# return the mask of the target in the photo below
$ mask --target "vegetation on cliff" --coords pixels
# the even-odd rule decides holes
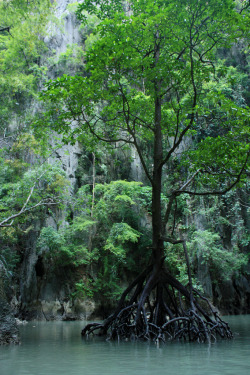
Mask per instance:
[[[206,341],[217,335],[230,338],[232,333],[203,294],[211,298],[218,283],[240,274],[247,261],[247,205],[245,197],[248,155],[249,113],[247,44],[249,13],[247,2],[226,0],[221,2],[197,0],[170,1],[134,1],[109,3],[103,0],[93,3],[87,0],[77,7],[82,44],[69,46],[60,56],[55,56],[44,42],[53,7],[48,1],[34,1],[30,4],[14,0],[0,3],[0,117],[1,121],[0,222],[0,259],[9,277],[18,284],[20,265],[25,259],[27,239],[32,232],[41,264],[56,273],[58,269],[75,276],[68,299],[98,299],[103,306],[113,305],[120,295],[120,301],[103,325],[88,325],[83,333],[97,332],[114,337],[137,337],[149,339],[185,338],[191,340]],[[76,183],[69,185],[58,150],[63,144],[78,144],[78,169],[75,175]],[[136,181],[130,167],[136,161],[141,171],[142,183]],[[41,96],[43,102],[37,103],[37,96],[48,75],[58,77],[47,82]],[[77,6],[71,5],[69,10],[74,12]],[[204,281],[207,274],[212,285]],[[128,288],[122,294],[122,287],[129,284]],[[42,279],[43,272],[36,274]]]

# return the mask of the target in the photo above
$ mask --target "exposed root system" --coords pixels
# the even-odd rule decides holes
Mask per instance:
[[[92,334],[105,335],[107,339],[140,340],[160,341],[165,342],[169,340],[179,340],[205,342],[215,341],[217,337],[226,338],[233,338],[232,333],[227,323],[223,321],[207,299],[204,297],[190,285],[187,287],[183,286],[180,282],[168,273],[163,267],[157,273],[151,265],[135,279],[122,295],[115,311],[102,323],[89,323],[82,331],[82,335],[85,336]]]

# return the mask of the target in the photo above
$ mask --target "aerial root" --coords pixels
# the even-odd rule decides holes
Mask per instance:
[[[164,271],[160,276],[154,277],[151,266],[129,286],[123,294],[114,313],[110,316],[102,323],[89,323],[82,331],[82,336],[88,336],[91,334],[104,335],[109,340],[113,339],[132,340],[143,340],[159,342],[165,342],[171,340],[178,340],[204,342],[210,342],[215,340],[219,337],[228,339],[233,337],[232,333],[227,323],[222,320],[214,310],[209,301],[193,288],[191,292],[174,278]],[[206,307],[200,305],[197,299],[201,300]]]

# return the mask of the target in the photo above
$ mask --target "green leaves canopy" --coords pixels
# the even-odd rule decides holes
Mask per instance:
[[[247,129],[245,125],[249,120],[248,108],[240,106],[232,101],[220,88],[220,81],[225,82],[227,69],[216,71],[216,53],[220,47],[229,48],[237,37],[244,37],[245,30],[244,17],[236,11],[232,0],[214,1],[193,0],[173,1],[153,1],[128,1],[125,11],[121,2],[98,1],[94,3],[86,1],[78,7],[78,16],[87,23],[86,11],[98,15],[100,21],[95,30],[97,40],[86,53],[86,75],[70,77],[66,75],[48,83],[42,98],[50,103],[50,109],[47,113],[47,119],[53,129],[64,135],[64,140],[73,142],[78,139],[93,147],[100,141],[110,145],[134,144],[148,177],[152,183],[152,171],[147,167],[148,145],[154,143],[154,151],[161,142],[158,168],[169,163],[178,152],[181,144],[185,145],[202,128],[209,128],[216,121],[217,134],[203,142],[191,156],[185,154],[185,161],[188,161],[189,174],[210,176],[218,185],[221,175],[234,179],[245,165],[248,147],[246,143]],[[236,160],[228,165],[228,156],[236,155]],[[217,173],[212,176],[210,168],[212,164]],[[75,126],[71,126],[72,120],[75,120]],[[197,136],[195,146],[200,141]],[[215,151],[219,157],[214,158]],[[156,134],[159,138],[156,145]],[[232,135],[237,134],[236,140]],[[156,101],[158,105],[156,114]]]
[[[37,85],[45,73],[45,67],[41,67],[41,56],[46,52],[47,48],[44,42],[44,37],[46,34],[46,28],[51,12],[52,3],[48,0],[36,0],[29,2],[21,0],[4,0],[0,2],[0,28],[7,28],[8,29],[0,33],[0,94],[1,98],[0,107],[0,127],[6,127],[15,114],[22,118],[24,112],[26,103],[34,96]]]

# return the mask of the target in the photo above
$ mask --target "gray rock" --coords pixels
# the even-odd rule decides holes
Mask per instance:
[[[18,344],[20,340],[19,339],[19,335],[17,325],[15,320],[14,315],[8,303],[0,297],[0,345],[11,344]]]
[[[15,344],[19,343],[19,337],[17,325],[15,320],[14,313],[12,309],[7,301],[5,290],[5,286],[6,270],[2,262],[0,260],[0,345],[8,344],[12,343]]]

